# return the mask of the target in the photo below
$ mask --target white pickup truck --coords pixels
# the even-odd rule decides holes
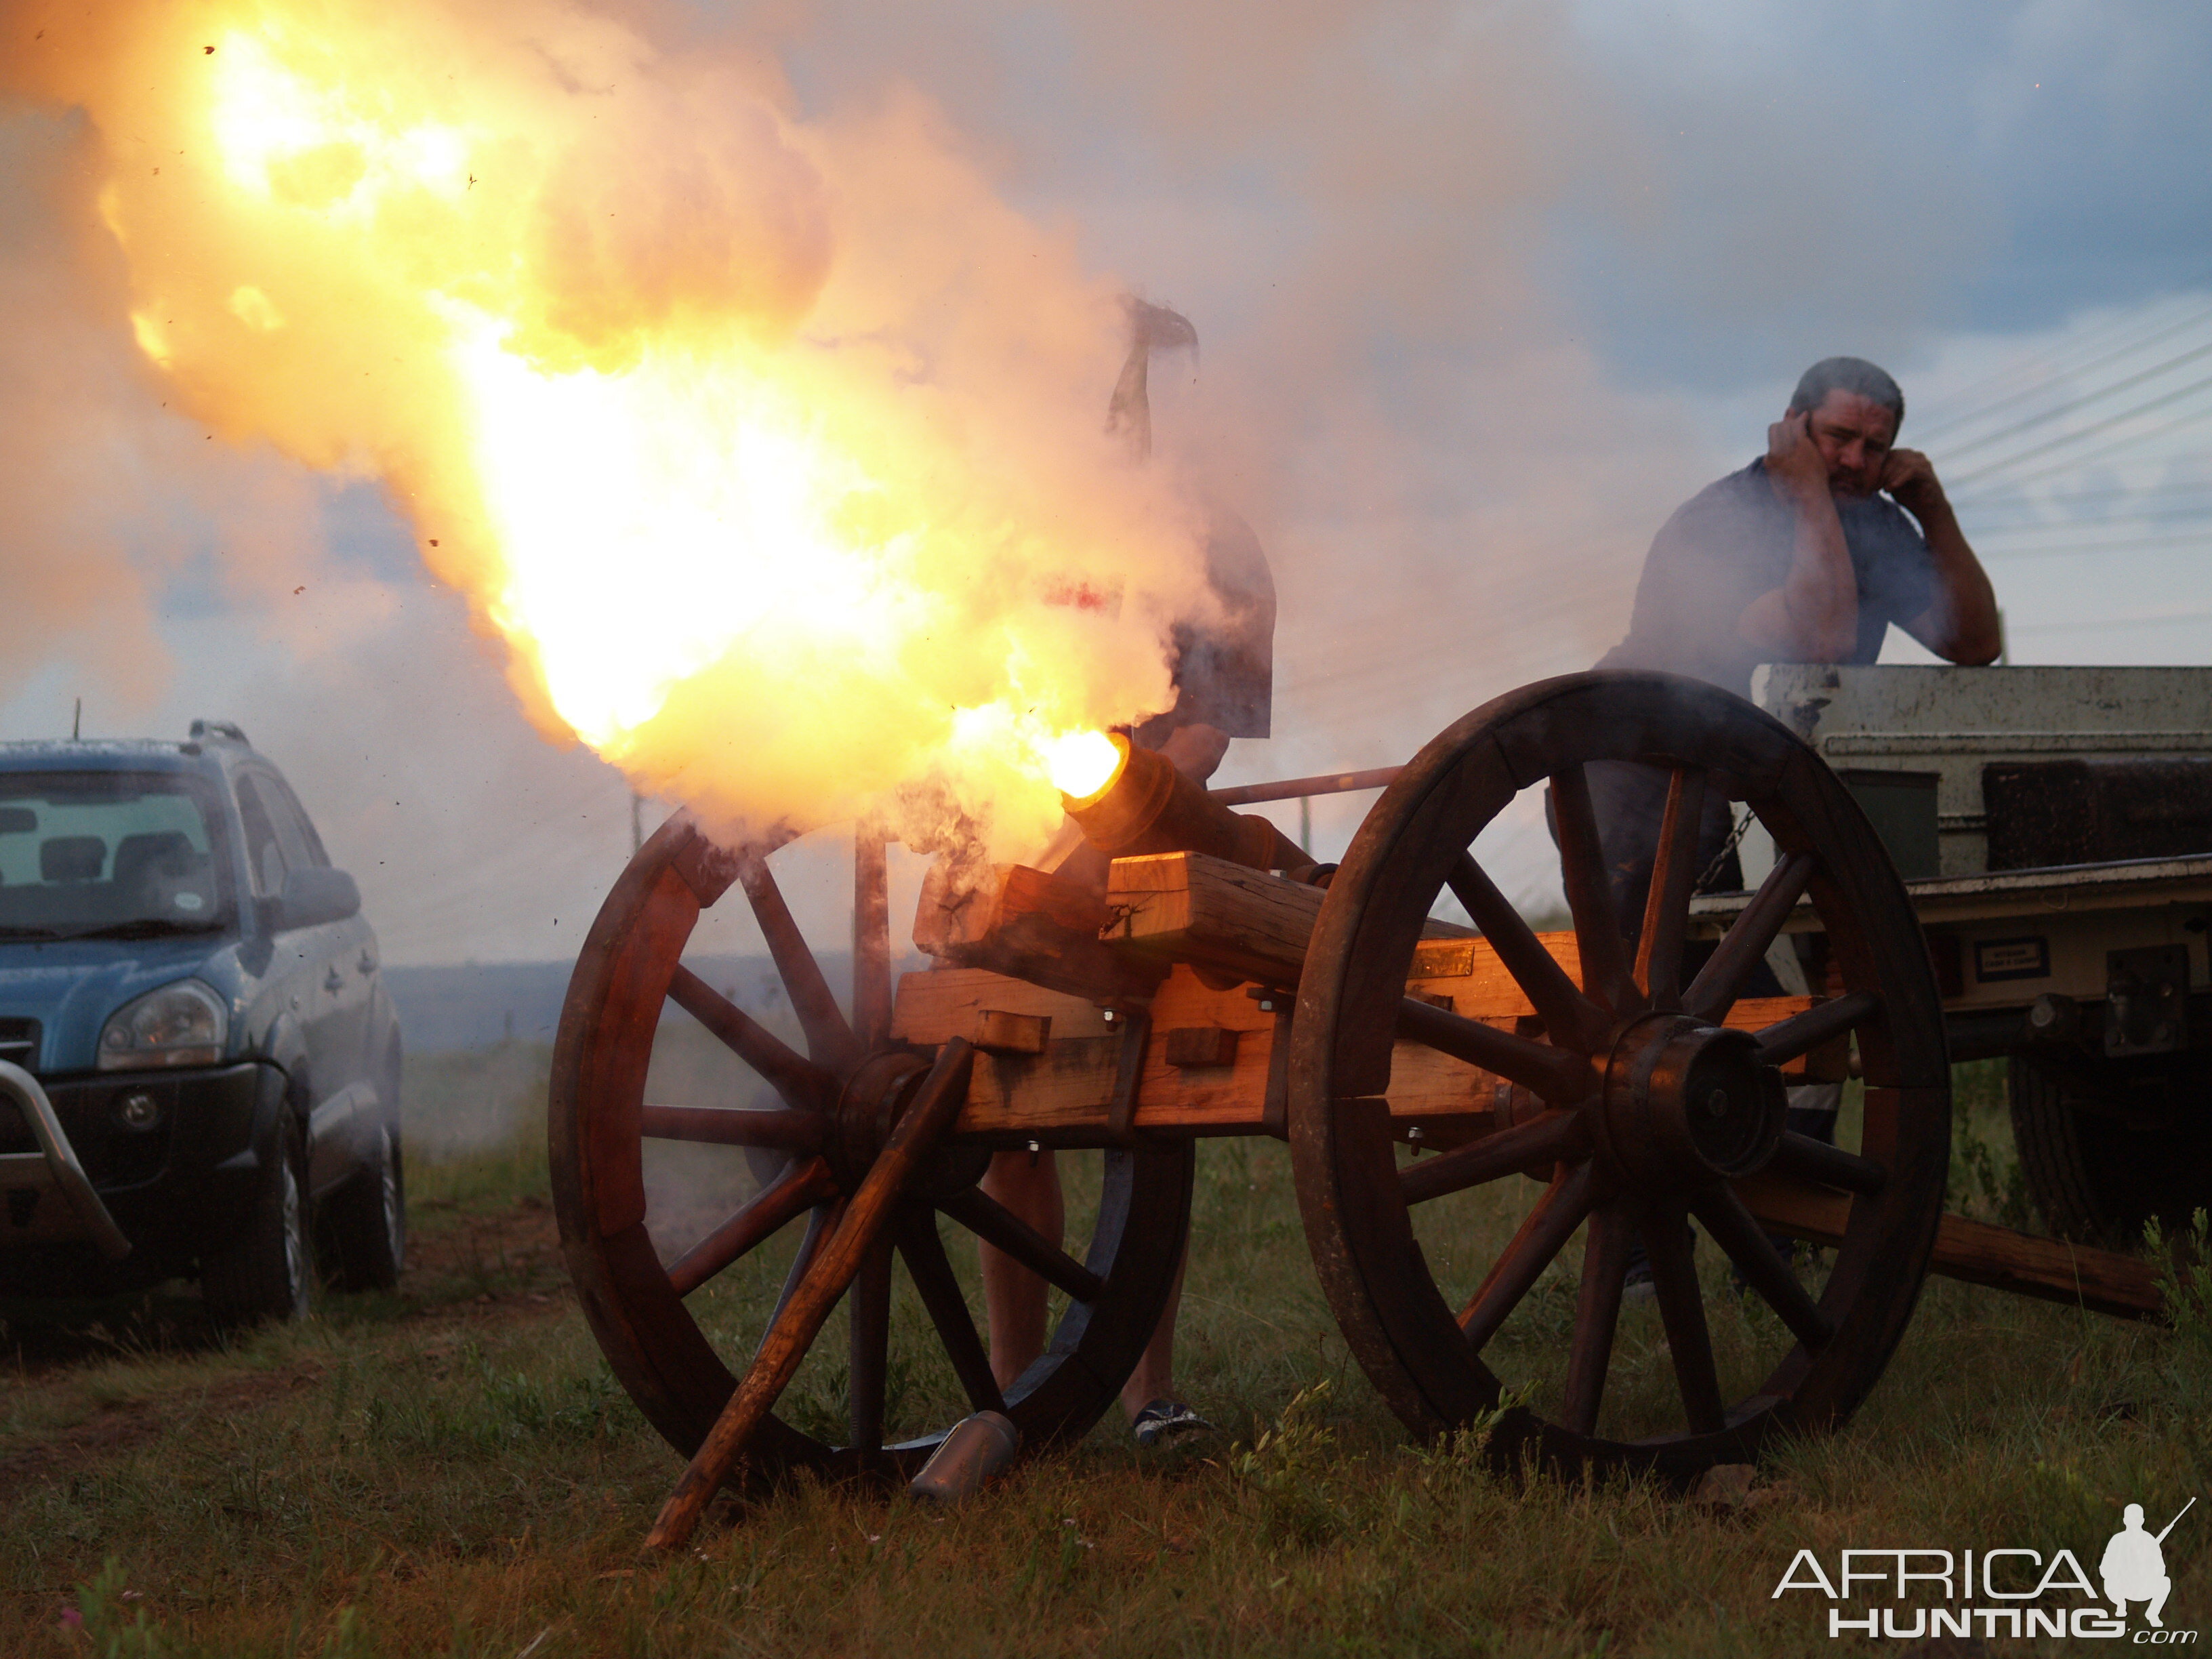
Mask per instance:
[[[2212,1199],[2212,668],[1845,666],[1774,665],[1760,670],[1753,700],[1808,739],[1854,790],[1905,878],[1930,944],[1955,1060],[2009,1056],[2012,1115],[2027,1188],[2055,1231],[2074,1238],[2129,1242],[2153,1215],[2174,1226]],[[1716,894],[1696,902],[1703,930],[1717,933],[1743,898]],[[1747,879],[1761,874],[1755,833],[1743,848]]]

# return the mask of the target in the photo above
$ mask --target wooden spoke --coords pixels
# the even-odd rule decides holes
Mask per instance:
[[[1693,1434],[1717,1433],[1725,1427],[1725,1418],[1693,1255],[1692,1238],[1681,1212],[1671,1209],[1646,1211],[1640,1227],[1652,1272],[1653,1284],[1689,1426]]]
[[[1808,1349],[1818,1351],[1833,1336],[1833,1331],[1790,1267],[1740,1200],[1732,1191],[1723,1186],[1700,1194],[1692,1203],[1692,1211],[1733,1261],[1747,1284],[1781,1317],[1784,1322]]]
[[[818,1065],[837,1070],[858,1057],[856,1040],[763,860],[749,854],[740,861],[738,876],[806,1038],[809,1057]]]
[[[1577,764],[1565,767],[1551,777],[1552,798],[1558,834],[1564,887],[1572,916],[1580,955],[1584,991],[1617,1016],[1632,1009],[1638,999],[1584,769]]]
[[[1100,1278],[980,1188],[972,1188],[938,1201],[938,1207],[965,1228],[1078,1301],[1093,1303],[1104,1287]]]
[[[1671,775],[1652,875],[1639,933],[1634,976],[1656,1009],[1672,1010],[1680,1006],[1681,959],[1692,886],[1699,872],[1698,856],[1708,780],[1703,769],[1678,766]]]
[[[1817,867],[1818,860],[1810,853],[1796,852],[1780,860],[1729,929],[1683,997],[1684,1011],[1700,1020],[1720,1024],[1740,994],[1742,985],[1765,955]]]
[[[838,1198],[813,1207],[763,1336],[772,1328],[811,1269],[816,1255],[823,1243],[833,1233],[842,1214],[843,1199]]]
[[[923,1206],[908,1206],[897,1220],[897,1249],[974,1410],[1006,1412],[1006,1402],[990,1368],[988,1352],[950,1262],[933,1212]]]
[[[738,1146],[781,1148],[806,1152],[818,1149],[828,1127],[826,1115],[812,1110],[708,1108],[646,1104],[641,1108],[640,1133],[645,1138]]]
[[[1565,1427],[1585,1437],[1594,1433],[1610,1361],[1634,1231],[1632,1222],[1624,1207],[1612,1204],[1596,1209],[1589,1218],[1562,1413]]]
[[[881,828],[864,823],[856,827],[853,959],[854,963],[853,1024],[855,1036],[864,1051],[882,1044],[889,1030],[892,1013],[893,988],[890,963],[887,853]]]
[[[1408,1205],[1423,1202],[1517,1172],[1587,1156],[1590,1142],[1585,1121],[1580,1113],[1552,1112],[1459,1146],[1437,1157],[1411,1164],[1398,1172],[1401,1196]]]
[[[1591,1206],[1591,1167],[1588,1161],[1573,1166],[1553,1182],[1525,1218],[1460,1322],[1473,1350],[1479,1352],[1516,1307],[1588,1214]]]
[[[890,1237],[880,1236],[866,1254],[851,1286],[849,1297],[850,1350],[848,1374],[852,1446],[863,1454],[879,1451],[883,1444],[891,1289],[892,1248]]]
[[[1769,1065],[1782,1065],[1844,1035],[1881,1008],[1880,1000],[1870,993],[1858,992],[1817,1004],[1808,1010],[1757,1031],[1759,1061]]]
[[[854,1110],[906,1104],[880,1127],[903,1142],[935,1113],[955,1123],[968,1090],[957,1046],[947,1048],[952,1079],[913,1076],[889,1039],[903,931],[890,913],[896,856],[867,823],[824,829],[806,854],[770,854],[781,831],[736,848],[716,845],[682,811],[638,848],[580,944],[551,1061],[547,1111],[551,1195],[563,1253],[592,1332],[618,1382],[684,1462],[705,1450],[655,1534],[664,1547],[691,1530],[704,1498],[739,1468],[748,1490],[793,1474],[912,1475],[951,1423],[976,1407],[1003,1407],[1030,1449],[1079,1441],[1110,1407],[1149,1340],[1180,1268],[1188,1230],[1194,1145],[1188,1137],[1152,1139],[1106,1150],[1062,1254],[1000,1240],[1086,1299],[1054,1291],[1043,1353],[1003,1393],[992,1384],[969,1259],[979,1243],[945,1224],[933,1201],[969,1156],[903,1153],[854,1119],[855,1139],[836,1127],[851,1078]],[[798,1014],[760,1009],[695,956],[734,909],[744,927],[757,917]],[[688,1024],[683,1006],[747,1067],[726,1089],[688,1092],[649,1083],[654,1031]],[[827,864],[821,854],[853,860],[834,884],[854,898],[855,972],[848,983],[840,956],[847,941],[817,933],[789,871]],[[787,1420],[793,1365],[812,1376],[845,1372],[854,1392],[825,1422]],[[658,1180],[669,1160],[687,1158],[730,1177],[674,1221]],[[902,1397],[909,1343],[928,1351],[941,1341],[966,1392]],[[885,1230],[894,1262],[888,1340],[876,1336]],[[863,1200],[867,1180],[904,1158],[914,1172]],[[1056,973],[1027,958],[1011,971],[1042,988]],[[1149,995],[1157,975],[1129,969],[1114,986]],[[913,1307],[897,1261],[921,1262]],[[931,1231],[926,1249],[904,1218],[918,1210]],[[1431,1060],[1471,1085],[1486,1080],[1455,1062]]]
[[[1868,1196],[1879,1193],[1887,1183],[1887,1171],[1876,1162],[1796,1132],[1785,1132],[1767,1167],[1770,1172],[1817,1182]]]
[[[957,1036],[944,1045],[909,1109],[899,1119],[807,1275],[772,1325],[754,1358],[656,1519],[647,1545],[659,1551],[678,1547],[689,1539],[706,1504],[728,1475],[796,1370],[831,1310],[862,1266],[892,1215],[916,1166],[951,1125],[966,1098],[975,1050]]]
[[[1585,1098],[1597,1085],[1596,1074],[1581,1054],[1501,1030],[1412,998],[1401,1001],[1396,1028],[1398,1034],[1529,1088],[1549,1102],[1569,1103]]]
[[[1606,1022],[1604,1013],[1588,999],[1469,853],[1462,853],[1449,878],[1449,886],[1531,1003],[1554,1045],[1589,1051]]]
[[[1411,1431],[1488,1422],[1507,1387],[1542,1382],[1538,1400],[1498,1425],[1492,1452],[1580,1480],[1599,1472],[1687,1480],[1717,1460],[1747,1455],[1772,1431],[1813,1433],[1847,1419],[1891,1359],[1929,1264],[1972,1261],[1984,1283],[2024,1283],[2025,1240],[1958,1245],[1963,1223],[1942,1214],[1951,1108],[1943,1004],[1914,899],[1842,780],[1804,740],[1735,694],[1671,674],[1610,669],[1559,677],[1497,697],[1441,732],[1376,801],[1346,851],[1301,966],[1284,1123],[1310,1251],[1348,1348]],[[1547,790],[1574,934],[1538,938],[1515,925],[1481,850],[1530,789]],[[1839,1151],[1784,1131],[1783,1085],[1838,1076],[1847,1046],[1865,1060],[1865,1127]],[[1763,1134],[1735,1146],[1705,1114],[1723,1078],[1683,1073],[1686,1035],[1732,1023],[1741,1030],[1708,1057],[1721,1070],[1750,1059],[1772,1115]],[[1747,807],[1774,841],[1777,865],[1723,900],[1694,896],[1729,817]],[[1442,999],[1445,950],[1424,946],[1409,982],[1407,940],[1429,930],[1439,890],[1449,889],[1490,942],[1476,951],[1468,994]],[[1653,1422],[1641,1381],[1630,1413],[1626,1360],[1662,1323],[1621,1304],[1643,1272],[1640,1237],[1648,1238],[1672,1366]],[[1801,996],[1760,1008],[1768,954],[1801,993],[1784,932],[1816,927],[1845,976],[1829,1001]],[[1461,1209],[1511,1195],[1518,1232],[1471,1258]],[[1486,1106],[1431,1127],[1440,1152],[1410,1158],[1397,1150],[1419,1104]],[[1717,1297],[1731,1270],[1760,1304],[1749,1328],[1711,1314],[1700,1294],[1699,1267]],[[1617,781],[1646,805],[1642,857],[1631,862],[1612,818]],[[1789,1233],[1833,1248],[1834,1270],[1790,1275]],[[1756,1168],[1723,1181],[1706,1165],[1733,1152]],[[1587,1142],[1545,1120],[1583,1119]],[[1412,991],[1425,1006],[1383,1017]]]
[[[794,1052],[772,1033],[709,986],[693,971],[678,963],[672,978],[669,995],[772,1086],[788,1106],[797,1110],[812,1110],[825,1105],[834,1094],[835,1084],[829,1073]]]
[[[802,1212],[835,1195],[837,1188],[826,1162],[817,1158],[794,1164],[679,1257],[666,1271],[678,1296],[686,1296],[763,1242]]]

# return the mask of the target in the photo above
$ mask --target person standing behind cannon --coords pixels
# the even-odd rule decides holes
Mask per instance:
[[[1753,668],[1762,662],[1874,663],[1893,623],[1948,661],[1979,666],[1996,659],[2002,644],[1993,588],[1963,533],[1928,456],[1893,446],[1905,414],[1904,393],[1889,374],[1863,359],[1839,356],[1816,362],[1801,378],[1782,418],[1769,428],[1767,453],[1702,490],[1672,515],[1654,539],[1642,569],[1627,635],[1595,665],[1678,672],[1747,697]],[[1668,787],[1665,770],[1626,763],[1595,763],[1587,774],[1613,896],[1632,951],[1640,933]],[[1739,890],[1745,884],[1732,841],[1730,804],[1716,791],[1707,796],[1696,857],[1699,890]],[[1817,1085],[1791,1090],[1791,1128],[1831,1140],[1840,1088]],[[1649,1276],[1638,1255],[1631,1279]]]
[[[1903,392],[1883,369],[1856,357],[1829,357],[1804,372],[1782,418],[1769,428],[1767,453],[1709,486],[1677,510],[1656,535],[1643,567],[1627,635],[1595,665],[1682,673],[1747,697],[1753,669],[1762,662],[1873,663],[1892,622],[1948,661],[1978,665],[1995,661],[2002,648],[1995,595],[1925,454],[1893,447],[1905,410]],[[1640,927],[1668,785],[1664,771],[1623,763],[1591,767],[1591,787],[1619,911],[1632,933]],[[1728,802],[1709,797],[1699,850],[1701,872],[1722,856],[1730,830]],[[1732,848],[1707,888],[1742,886]]]
[[[1210,507],[1206,552],[1207,579],[1221,617],[1209,626],[1176,623],[1170,637],[1176,702],[1127,732],[1133,744],[1160,752],[1192,781],[1203,784],[1217,770],[1233,738],[1266,738],[1270,734],[1275,593],[1267,560],[1249,525],[1218,504]],[[979,1245],[992,1369],[1003,1389],[1042,1354],[1047,1336],[1048,1286],[1036,1273],[986,1243]],[[1106,428],[1122,436],[1139,463],[1152,452],[1148,373],[1154,352],[1197,348],[1194,329],[1177,313],[1133,299],[1128,303],[1133,342],[1110,401]],[[1171,1361],[1184,1267],[1179,1266],[1161,1319],[1121,1395],[1139,1443],[1149,1447],[1163,1438],[1210,1425],[1176,1395]],[[1064,1236],[1064,1200],[1054,1153],[1012,1151],[995,1154],[981,1183],[985,1192],[1057,1244]],[[1039,863],[1061,877],[1104,890],[1107,860],[1073,826]]]

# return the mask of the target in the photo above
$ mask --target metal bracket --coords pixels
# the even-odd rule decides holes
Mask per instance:
[[[0,1188],[29,1194],[22,1220],[15,1223],[12,1201],[8,1217],[0,1218],[0,1243],[11,1230],[28,1237],[64,1242],[88,1239],[112,1261],[126,1256],[132,1249],[86,1176],[43,1088],[33,1075],[13,1063],[0,1061],[0,1095],[13,1099],[40,1147],[34,1152],[0,1155]],[[45,1201],[50,1194],[58,1203],[51,1211]]]
[[[1261,1011],[1273,1013],[1274,1021],[1268,1060],[1268,1072],[1263,1103],[1261,1133],[1279,1139],[1288,1139],[1287,1119],[1290,1035],[1296,994],[1274,988],[1254,988],[1246,993],[1258,1003]]]
[[[1123,1025],[1114,1095],[1108,1109],[1108,1134],[1114,1145],[1133,1145],[1136,1139],[1133,1121],[1138,1104],[1144,1062],[1151,1030],[1151,1012],[1141,1006],[1116,1003],[1104,1009],[1108,1021]]]

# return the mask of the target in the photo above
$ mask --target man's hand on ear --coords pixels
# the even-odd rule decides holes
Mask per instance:
[[[1809,413],[1793,410],[1769,428],[1768,472],[1780,489],[1798,501],[1826,499],[1831,495],[1826,462],[1809,434]]]

